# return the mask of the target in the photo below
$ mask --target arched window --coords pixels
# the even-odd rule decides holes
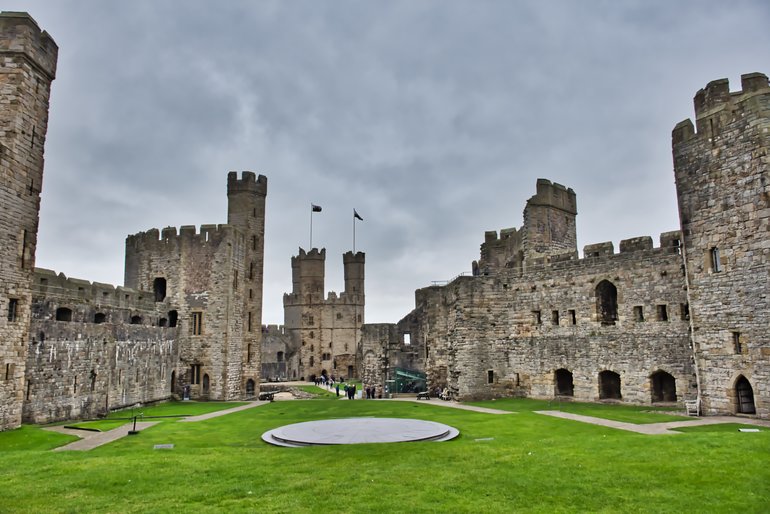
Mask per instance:
[[[166,278],[158,277],[154,279],[153,285],[153,289],[155,298],[155,302],[161,302],[165,299],[166,295]]]
[[[574,396],[573,374],[566,369],[558,369],[554,372],[555,390],[555,396]]]
[[[59,307],[61,308],[57,308],[55,316],[56,321],[63,321],[72,322],[72,310],[68,308],[64,307]]]
[[[651,394],[651,402],[676,402],[676,380],[672,375],[664,371],[660,370],[654,373],[650,376]]]
[[[106,316],[104,313],[98,312],[94,314],[94,323],[98,324],[106,322]]]
[[[754,414],[756,411],[754,402],[753,389],[749,381],[742,375],[738,377],[738,378],[735,384],[736,402],[736,412],[746,414]]]
[[[617,320],[617,289],[612,283],[606,280],[602,280],[597,286],[595,291],[596,295],[596,305],[598,321],[603,325],[614,325]]]
[[[621,382],[620,375],[611,371],[606,370],[599,373],[599,399],[622,399],[621,390]]]

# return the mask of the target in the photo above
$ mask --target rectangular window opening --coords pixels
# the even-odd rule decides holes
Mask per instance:
[[[712,272],[717,273],[722,271],[720,252],[718,247],[712,247],[710,251],[711,268]]]
[[[634,306],[633,308],[634,316],[634,320],[637,322],[641,322],[645,321],[644,316],[644,311],[643,306]]]
[[[667,305],[663,304],[659,305],[657,305],[657,317],[658,321],[668,321]]]
[[[407,332],[406,331],[403,335],[403,344],[407,346],[411,344],[411,334]]]
[[[743,352],[743,345],[741,339],[741,333],[739,332],[732,332],[732,336],[734,353],[737,354],[742,354]]]
[[[552,311],[551,320],[552,324],[558,326],[559,324],[559,312],[558,310],[554,310]]]
[[[191,331],[192,335],[202,335],[202,322],[203,312],[193,312],[191,315]]]
[[[487,373],[487,383],[489,384],[493,384],[494,382],[494,371],[492,370],[488,370]]]
[[[576,310],[572,309],[571,309],[567,312],[569,313],[570,323],[572,325],[576,325]]]
[[[539,310],[533,310],[532,313],[533,323],[537,325],[541,325],[542,323],[541,311]]]
[[[18,304],[19,300],[14,298],[9,299],[8,312],[8,316],[7,318],[9,322],[13,322],[17,321],[18,317]]]
[[[684,321],[689,321],[690,318],[689,305],[688,303],[683,303],[681,304],[680,305],[680,311],[681,319]]]

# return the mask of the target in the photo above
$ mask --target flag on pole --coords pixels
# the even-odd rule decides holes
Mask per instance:
[[[355,218],[359,220],[363,221],[363,218],[359,215],[355,209],[354,210],[354,218]]]
[[[314,204],[311,204],[311,212],[320,212],[322,211],[322,207]]]

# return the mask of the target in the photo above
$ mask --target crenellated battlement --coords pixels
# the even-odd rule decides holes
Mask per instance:
[[[267,335],[284,335],[285,333],[284,325],[270,324],[268,325],[262,325],[262,334]]]
[[[254,193],[260,196],[266,196],[267,192],[267,178],[263,175],[257,175],[253,172],[247,171],[242,171],[242,178],[238,179],[238,173],[234,171],[228,172],[227,187],[227,194],[242,192],[249,192]]]
[[[50,80],[55,80],[58,54],[58,46],[47,32],[42,31],[33,18],[27,12],[19,12],[1,11],[0,16],[0,54],[16,54],[24,56],[31,64],[42,72]]]
[[[343,256],[343,264],[359,263],[361,264],[365,263],[365,252],[358,252],[354,255],[352,251],[347,251]]]
[[[536,185],[536,194],[527,201],[527,205],[548,206],[557,208],[573,214],[577,214],[576,201],[576,195],[574,190],[557,183],[552,183],[549,179],[538,178]]]
[[[712,81],[697,92],[693,100],[696,118],[695,127],[690,119],[684,120],[676,125],[672,132],[672,141],[674,145],[687,141],[697,135],[713,139],[719,137],[725,125],[731,122],[735,110],[741,108],[752,109],[753,106],[745,107],[745,103],[758,95],[770,94],[770,85],[765,74],[755,72],[741,75],[741,90],[730,93],[729,81],[725,78]]]
[[[325,262],[326,254],[326,248],[319,249],[317,248],[313,248],[307,253],[301,246],[298,251],[298,255],[291,257],[291,264],[293,268],[299,267],[300,262],[316,261]]]
[[[63,305],[74,302],[91,304],[95,306],[107,306],[115,308],[146,311],[154,311],[156,307],[153,293],[125,287],[68,277],[63,273],[57,273],[52,270],[41,268],[35,268],[32,287],[33,296],[43,297],[60,301]]]
[[[167,227],[160,231],[155,228],[126,237],[126,246],[136,248],[140,247],[153,248],[177,245],[181,243],[194,244],[219,244],[222,240],[232,237],[236,231],[233,226],[225,224],[205,224],[200,226],[200,231],[193,225],[180,226],[178,234],[176,227]]]

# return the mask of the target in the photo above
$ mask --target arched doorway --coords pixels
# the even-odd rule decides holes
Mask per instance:
[[[738,377],[738,378],[735,384],[736,404],[736,412],[744,414],[754,414],[756,413],[753,394],[753,389],[749,381],[742,375]]]
[[[599,373],[599,399],[621,399],[621,382],[620,375],[611,371],[606,370]]]
[[[650,376],[651,390],[651,402],[676,402],[676,381],[674,377],[665,371],[659,370],[654,373]]]
[[[574,396],[573,374],[566,369],[557,369],[554,373],[555,391],[555,396]]]
[[[253,379],[249,379],[246,384],[246,394],[248,398],[252,398],[254,396],[255,390],[255,383]]]
[[[595,291],[596,297],[597,320],[603,325],[614,325],[617,320],[617,289],[612,283],[606,280],[602,280],[596,287]]]

